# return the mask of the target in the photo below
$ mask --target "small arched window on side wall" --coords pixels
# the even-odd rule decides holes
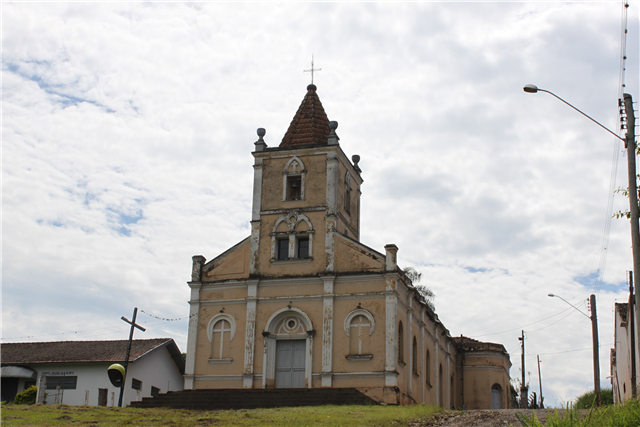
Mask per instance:
[[[455,386],[454,377],[455,376],[451,375],[450,380],[450,409],[454,409],[455,407],[455,402],[454,404],[455,396],[455,392],[454,394]]]
[[[345,181],[344,202],[344,208],[346,212],[346,213],[351,214],[351,201],[352,197],[351,196],[352,192],[351,185],[351,178],[349,172],[347,172],[345,176]]]
[[[440,364],[438,370],[438,406],[439,406],[444,408],[444,386],[443,371],[442,364]]]
[[[419,376],[418,355],[418,349],[417,340],[415,336],[413,337],[412,348],[412,371],[415,376]]]
[[[426,352],[425,371],[425,378],[426,384],[430,386],[431,384],[431,380],[430,382],[431,377],[430,362],[431,364],[430,357],[430,352],[427,348]]]
[[[211,343],[210,348],[210,352],[209,363],[231,363],[233,359],[230,356],[230,352],[231,342],[235,336],[236,328],[235,320],[230,315],[222,313],[215,316],[210,320],[207,330],[208,337]]]
[[[501,409],[502,395],[502,389],[500,385],[498,384],[494,384],[491,388],[491,409]]]
[[[401,321],[400,320],[398,327],[398,362],[401,366],[405,366],[404,357],[404,338],[403,325]]]

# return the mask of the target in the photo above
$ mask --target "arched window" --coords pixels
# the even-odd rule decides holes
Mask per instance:
[[[398,363],[404,365],[404,339],[403,326],[402,322],[399,322],[398,331]]]
[[[425,380],[427,385],[431,385],[431,379],[430,362],[431,364],[430,357],[430,352],[427,348],[426,353],[425,371],[425,375],[426,379]]]
[[[209,359],[210,363],[228,363],[232,361],[230,354],[231,341],[233,340],[236,331],[235,320],[230,316],[226,314],[220,314],[212,318],[207,329],[209,339],[211,343],[210,348],[210,355]]]
[[[454,404],[455,395],[454,394],[454,379],[453,374],[450,379],[450,409],[454,409],[455,405]]]
[[[439,366],[438,373],[438,394],[439,398],[438,405],[444,408],[444,388],[443,371],[441,363]]]
[[[362,308],[357,308],[348,314],[344,323],[345,332],[349,338],[349,354],[347,357],[348,360],[369,360],[373,357],[370,346],[370,337],[373,333],[375,329],[375,320],[373,314],[367,310]]]
[[[351,180],[349,172],[347,172],[345,176],[345,182],[344,203],[344,207],[345,211],[349,214],[351,214],[351,191],[352,193],[351,185]]]
[[[417,340],[415,336],[413,337],[412,348],[412,370],[415,375],[419,375],[418,360],[418,351]]]
[[[272,256],[271,261],[303,260],[312,258],[313,238],[314,231],[311,223],[309,219],[306,215],[296,212],[286,213],[276,221],[271,234],[272,238]]]
[[[283,201],[305,200],[305,177],[306,171],[303,163],[297,156],[293,156],[286,164],[283,173]]]
[[[367,318],[361,314],[353,318],[349,326],[351,330],[350,337],[350,354],[357,354],[359,355],[369,353],[368,342],[368,338],[371,325]]]

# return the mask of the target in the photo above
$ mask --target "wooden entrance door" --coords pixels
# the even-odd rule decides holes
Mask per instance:
[[[305,384],[305,360],[306,340],[278,340],[276,347],[276,388],[304,388]]]

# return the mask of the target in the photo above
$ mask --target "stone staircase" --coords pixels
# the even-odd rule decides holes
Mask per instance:
[[[214,410],[243,409],[301,406],[337,405],[377,405],[378,403],[361,392],[354,388],[321,388],[315,389],[297,388],[295,389],[211,389],[189,390],[170,392],[152,397],[144,397],[142,401],[132,402],[130,406],[142,408],[147,407],[167,407],[181,409]]]

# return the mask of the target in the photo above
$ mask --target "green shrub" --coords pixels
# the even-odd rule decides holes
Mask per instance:
[[[588,409],[592,408],[595,402],[595,393],[593,390],[586,392],[579,396],[576,401],[575,406],[576,409]],[[601,390],[601,405],[606,406],[613,405],[613,393],[611,388],[606,388]]]
[[[23,404],[30,405],[35,404],[37,395],[37,390],[38,390],[37,386],[33,385],[22,392],[16,395],[14,401],[15,404]]]
[[[612,405],[589,409],[588,414],[583,411],[581,415],[576,408],[572,407],[568,403],[564,415],[560,415],[557,408],[554,414],[548,415],[544,425],[533,412],[530,418],[525,414],[515,414],[523,427],[567,427],[636,427],[640,426],[640,400],[636,399],[631,399],[620,405]]]

